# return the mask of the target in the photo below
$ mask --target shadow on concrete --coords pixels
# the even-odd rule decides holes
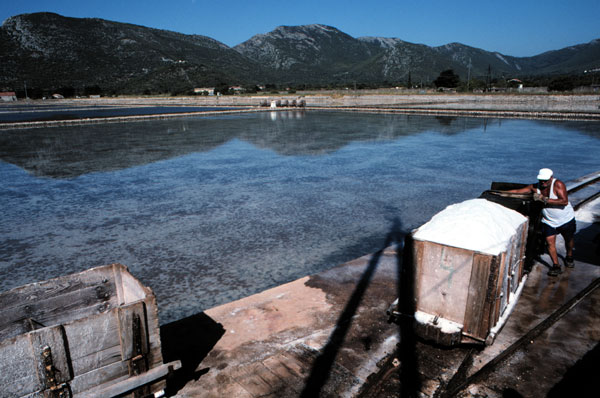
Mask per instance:
[[[595,222],[587,227],[577,232],[575,236],[575,241],[574,260],[600,266],[600,222]]]
[[[398,259],[398,287],[397,296],[399,299],[399,312],[406,315],[399,318],[399,327],[400,341],[398,349],[398,358],[400,361],[400,397],[416,397],[421,389],[421,379],[419,375],[419,371],[418,360],[416,351],[417,339],[415,332],[414,317],[415,309],[415,283],[413,261],[413,242],[412,235],[408,234],[404,239],[404,244],[402,250],[399,249],[397,253]]]
[[[377,268],[380,259],[385,249],[395,242],[402,242],[402,225],[399,219],[395,218],[391,229],[386,238],[383,248],[375,253],[373,255],[336,323],[336,325],[329,339],[327,344],[314,362],[309,376],[306,380],[304,388],[300,395],[302,398],[312,398],[319,397],[323,388],[326,384],[331,373],[337,355],[351,326],[353,318],[356,313],[366,291]],[[382,313],[382,317],[386,315]]]
[[[582,262],[593,265],[600,266],[600,223],[594,222],[585,228],[579,231],[575,234],[575,238],[574,261]],[[548,268],[552,266],[542,255],[547,253],[547,250],[544,246],[544,249],[539,256],[535,257],[535,261]],[[557,249],[559,249],[558,257],[561,265],[564,265],[565,261],[565,255],[559,251],[565,247],[562,238],[558,244],[557,242]]]
[[[180,360],[182,364],[181,368],[168,378],[165,392],[168,397],[174,395],[191,380],[198,380],[200,376],[208,372],[209,368],[196,371],[197,367],[223,335],[226,331],[221,324],[216,322],[203,312],[165,325],[160,328],[163,359],[164,363],[176,360]]]
[[[512,388],[508,388],[502,391],[502,398],[524,398],[518,391]]]
[[[600,363],[600,342],[593,349],[589,351],[566,372],[563,377],[549,392],[547,398],[570,397],[597,397],[600,390],[600,380],[598,377],[598,366]]]

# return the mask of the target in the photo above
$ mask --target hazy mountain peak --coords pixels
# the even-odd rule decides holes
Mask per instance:
[[[383,48],[390,48],[395,46],[399,44],[406,43],[402,40],[397,38],[390,38],[370,36],[364,36],[357,38],[358,40],[364,42],[378,45]]]

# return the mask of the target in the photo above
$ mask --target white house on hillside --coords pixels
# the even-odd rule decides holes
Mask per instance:
[[[214,95],[214,88],[194,88],[194,93],[196,94],[200,94],[207,93],[204,95],[208,95],[210,96]]]
[[[0,100],[3,101],[7,102],[12,101],[17,101],[17,98],[15,92],[0,92]]]

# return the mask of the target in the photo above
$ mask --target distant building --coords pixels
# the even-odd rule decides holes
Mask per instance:
[[[524,87],[522,81],[518,79],[514,78],[507,81],[507,82],[511,87],[515,87],[520,91],[522,91]]]
[[[196,94],[213,96],[215,93],[214,88],[194,88],[194,93]]]
[[[15,92],[0,92],[0,98],[1,100],[6,102],[13,101],[17,101],[17,98]]]

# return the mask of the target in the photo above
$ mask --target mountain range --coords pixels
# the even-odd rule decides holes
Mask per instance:
[[[0,64],[0,90],[18,90],[26,84],[33,91],[70,87],[79,90],[93,87],[105,93],[187,93],[195,87],[268,84],[297,86],[301,85],[382,84],[430,83],[444,70],[451,69],[463,79],[493,77],[514,78],[545,75],[578,74],[600,66],[600,38],[586,43],[527,57],[515,57],[455,43],[434,47],[406,42],[398,38],[366,37],[355,38],[333,27],[319,24],[296,26],[281,26],[266,34],[259,34],[232,48],[210,37],[185,34],[93,18],[71,18],[52,13],[34,13],[9,17],[0,28],[0,50],[3,58]]]

